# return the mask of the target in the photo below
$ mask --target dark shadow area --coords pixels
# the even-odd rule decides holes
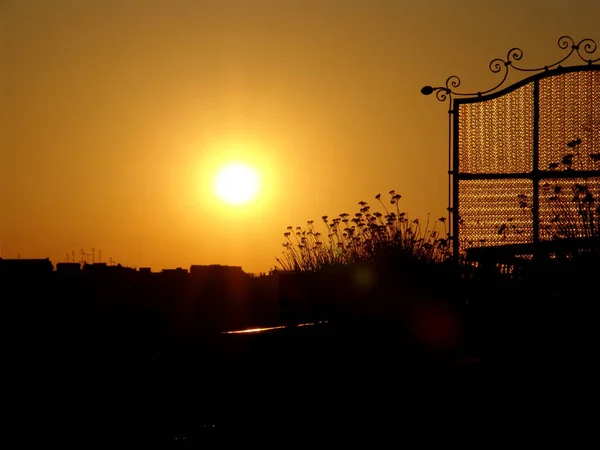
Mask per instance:
[[[422,264],[388,256],[353,266],[329,266],[315,273],[277,273],[253,278],[235,267],[205,266],[155,273],[114,266],[58,264],[56,271],[49,260],[0,260],[5,325],[9,330],[7,371],[16,420],[33,440],[79,439],[83,442],[177,442],[182,445],[244,429],[267,434],[284,431],[301,435],[322,430],[376,429],[409,432],[420,426],[457,426],[467,420],[472,424],[492,420],[511,401],[532,402],[537,410],[548,401],[554,410],[577,394],[589,396],[591,392],[578,392],[595,365],[598,253],[565,262],[556,260],[513,268],[510,274],[486,265]],[[224,334],[223,331],[276,326],[280,328],[251,333]]]

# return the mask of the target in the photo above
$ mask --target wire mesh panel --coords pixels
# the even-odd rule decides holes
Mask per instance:
[[[544,78],[539,81],[539,168],[543,170],[566,170],[570,168],[576,170],[595,170],[599,169],[598,163],[593,160],[590,155],[600,152],[600,71],[580,71]]]
[[[583,238],[599,236],[600,224],[600,176],[587,178],[580,177],[574,178],[546,179],[541,182],[539,193],[540,197],[539,204],[540,240],[549,240],[567,238]]]
[[[449,156],[448,160],[450,237],[453,241],[453,255],[508,262],[518,255],[532,259],[537,255],[551,255],[550,249],[576,248],[583,251],[600,236],[600,53],[600,48],[592,38],[577,40],[563,34],[557,41],[559,49],[565,53],[553,63],[535,67],[521,65],[523,51],[517,47],[511,48],[504,58],[496,57],[489,62],[489,70],[498,76],[496,83],[486,89],[468,92],[461,90],[461,79],[455,75],[449,76],[443,85],[422,87],[421,94],[434,96],[441,102],[449,101]],[[510,75],[518,72],[528,77],[507,86]],[[579,65],[568,65],[568,59],[579,60]]]
[[[531,205],[533,193],[533,184],[531,180],[525,179],[483,179],[481,180],[461,180],[458,185],[459,193],[459,205],[458,210],[460,231],[459,236],[461,249],[484,246],[494,246],[508,244],[531,243],[533,224]]]
[[[468,103],[460,104],[458,108],[459,128],[458,146],[459,158],[459,164],[458,169],[460,173],[474,173],[481,174],[527,172],[532,171],[534,109],[533,82],[500,97],[475,103]]]
[[[579,71],[541,79],[539,93],[539,163],[540,169],[549,171],[540,180],[539,218],[540,226],[540,240],[548,240],[560,238],[576,238],[597,236],[600,223],[598,207],[600,199],[600,176],[584,177],[579,176],[583,171],[592,172],[600,169],[600,71]],[[564,177],[569,173],[573,173],[572,177]],[[558,174],[562,178],[552,178]]]
[[[599,236],[600,227],[600,70],[583,69],[548,73],[525,80],[521,84],[494,95],[456,101],[454,164],[454,209],[456,213],[454,229],[458,255],[469,248],[532,243],[563,238],[578,238]]]

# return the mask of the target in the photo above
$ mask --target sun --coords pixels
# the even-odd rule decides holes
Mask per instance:
[[[233,205],[241,205],[246,204],[256,198],[260,189],[260,178],[258,173],[252,166],[242,163],[231,163],[222,167],[217,173],[214,180],[214,190],[217,197],[224,202]]]

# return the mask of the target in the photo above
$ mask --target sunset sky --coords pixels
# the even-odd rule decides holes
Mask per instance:
[[[447,215],[447,105],[420,94],[423,85],[443,85],[449,75],[459,75],[465,91],[486,90],[499,79],[487,69],[490,61],[516,46],[524,50],[522,65],[538,67],[557,61],[565,54],[557,45],[558,37],[591,38],[600,44],[600,1],[510,0],[420,0],[0,0],[0,257],[49,258],[55,263],[65,261],[67,254],[102,250],[102,259],[155,270],[199,264],[239,265],[247,272],[264,272],[274,267],[287,225],[305,225],[308,220],[358,211],[361,199],[376,207],[375,195],[394,189],[402,196],[400,207],[414,219]],[[258,172],[261,186],[255,200],[243,205],[226,205],[213,193],[213,179],[222,164],[243,160]]]

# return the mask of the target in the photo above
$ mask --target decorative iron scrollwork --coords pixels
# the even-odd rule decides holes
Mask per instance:
[[[592,65],[600,61],[600,56],[594,59],[592,58],[597,49],[597,45],[595,41],[589,38],[585,38],[577,43],[569,36],[561,36],[558,40],[558,44],[559,48],[568,52],[563,58],[552,64],[538,68],[528,68],[520,67],[515,63],[522,59],[523,55],[523,51],[518,48],[512,48],[507,53],[506,59],[498,58],[493,59],[489,65],[489,70],[495,74],[502,73],[502,79],[493,87],[484,91],[467,93],[454,91],[460,86],[461,82],[460,78],[454,75],[450,76],[446,81],[444,86],[433,87],[431,86],[424,86],[421,90],[422,95],[430,95],[435,92],[437,99],[442,102],[453,96],[469,97],[480,96],[490,93],[497,90],[503,85],[507,78],[511,68],[517,71],[524,72],[537,72],[548,71],[558,67],[575,53],[585,64]]]

